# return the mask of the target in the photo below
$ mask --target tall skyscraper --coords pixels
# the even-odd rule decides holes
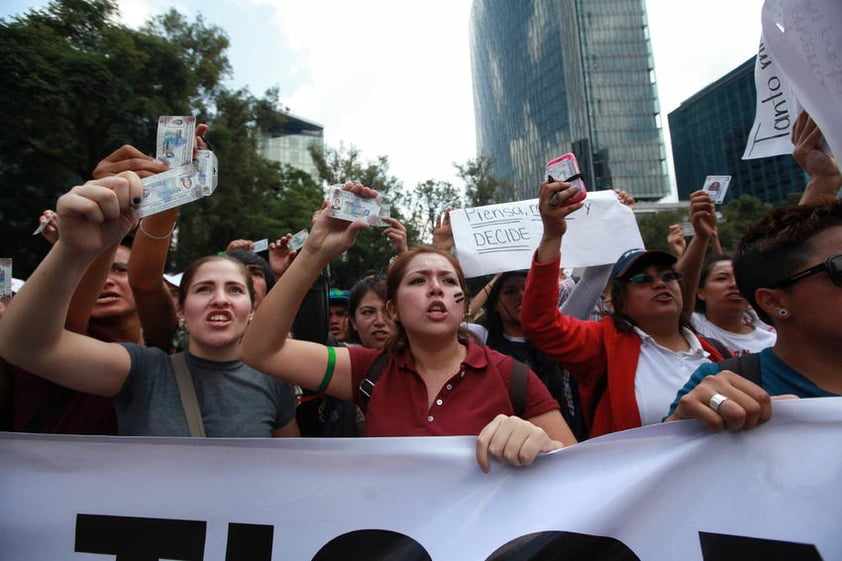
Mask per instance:
[[[471,17],[471,45],[478,155],[495,158],[495,175],[512,182],[521,198],[535,198],[546,162],[566,152],[575,153],[589,190],[622,188],[641,200],[657,200],[669,194],[668,176],[644,0],[474,0]]]
[[[744,194],[751,194],[764,201],[778,205],[785,201],[789,193],[802,191],[807,181],[805,173],[790,155],[786,155],[748,160],[741,160],[755,118],[756,90],[754,76],[755,58],[754,56],[724,76],[690,97],[668,115],[678,195],[680,199],[689,198],[690,193],[701,188],[707,175],[732,175],[725,202]]]

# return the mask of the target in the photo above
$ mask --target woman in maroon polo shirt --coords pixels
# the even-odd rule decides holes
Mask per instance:
[[[397,257],[387,274],[387,308],[396,325],[396,335],[387,343],[388,360],[368,401],[360,389],[360,383],[383,350],[361,348],[334,348],[288,338],[290,327],[307,288],[325,266],[352,246],[359,231],[368,225],[364,222],[349,222],[329,217],[323,209],[315,214],[310,235],[290,267],[267,296],[242,341],[241,356],[245,362],[267,374],[342,399],[353,400],[366,408],[367,436],[416,436],[477,435],[477,459],[484,471],[490,470],[488,454],[514,465],[529,465],[537,454],[576,442],[561,415],[558,405],[535,374],[528,371],[522,418],[515,416],[510,393],[512,358],[475,343],[459,329],[467,310],[466,282],[457,262],[449,253],[426,247],[416,248]],[[346,184],[345,189],[363,197],[375,197],[377,192],[361,185]]]

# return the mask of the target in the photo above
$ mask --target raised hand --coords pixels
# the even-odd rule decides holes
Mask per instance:
[[[118,243],[137,223],[135,210],[142,200],[142,185],[139,178],[134,172],[128,171],[114,176],[90,181],[75,187],[58,199],[57,210],[60,237],[56,244],[81,254],[97,254],[104,249]]]
[[[150,156],[144,154],[134,147],[127,144],[120,147],[98,163],[92,174],[94,179],[99,179],[116,175],[122,172],[129,171],[135,172],[140,178],[144,178],[159,173],[167,171],[168,167],[163,163]]]
[[[397,219],[389,217],[384,217],[381,219],[389,225],[383,232],[384,237],[388,238],[396,254],[399,255],[408,250],[407,233],[406,227]]]
[[[433,246],[444,251],[451,251],[455,246],[449,213],[454,208],[448,207],[445,211],[437,216],[433,232]]]
[[[291,263],[297,252],[290,250],[288,246],[290,239],[294,236],[290,232],[278,239],[269,243],[268,258],[269,264],[276,281],[284,273]]]

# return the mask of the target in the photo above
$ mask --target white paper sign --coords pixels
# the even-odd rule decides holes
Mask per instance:
[[[531,264],[532,256],[540,241],[543,230],[537,199],[526,200],[451,211],[450,215],[458,259],[467,278],[511,270],[528,269]],[[562,262],[565,268],[583,267],[613,263],[628,249],[644,246],[633,211],[619,202],[614,191],[589,192],[582,208],[567,217],[568,227],[562,243]]]
[[[529,468],[513,468],[494,462],[491,473],[483,475],[476,463],[474,437],[274,439],[68,437],[0,433],[0,559],[19,561],[121,559],[249,560],[254,561],[360,559],[365,561],[430,558],[434,561],[568,559],[596,559],[662,561],[708,561],[722,559],[842,559],[839,519],[842,511],[842,397],[774,402],[772,421],[749,432],[711,434],[697,421],[667,423],[604,436],[537,459]],[[577,551],[573,558],[561,552]]]
[[[754,159],[779,155],[788,155],[792,153],[793,147],[791,136],[792,127],[801,110],[801,106],[790,90],[786,79],[766,46],[765,39],[762,35],[755,64],[756,106],[755,120],[748,137],[746,146],[742,159]]]
[[[785,75],[791,91],[822,131],[832,154],[842,154],[842,32],[842,3],[838,0],[766,0],[762,10],[762,28],[767,46],[781,72]]]

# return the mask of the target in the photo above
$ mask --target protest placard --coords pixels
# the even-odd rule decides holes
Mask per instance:
[[[466,277],[473,277],[510,270],[529,269],[532,256],[540,241],[543,229],[537,199],[526,200],[451,211],[450,216],[458,258]],[[563,267],[583,267],[613,263],[627,249],[644,246],[633,212],[630,208],[620,203],[614,191],[589,192],[582,208],[567,217],[568,227],[562,243]]]

